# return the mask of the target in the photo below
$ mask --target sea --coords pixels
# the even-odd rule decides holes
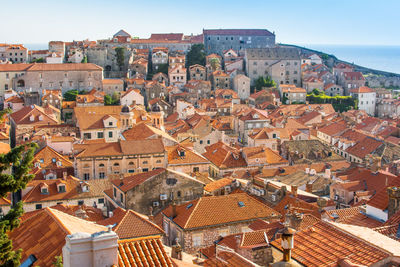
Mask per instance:
[[[340,45],[302,44],[300,46],[335,55],[339,59],[365,67],[400,74],[400,46],[354,45]],[[41,44],[38,43],[34,44],[25,44],[26,47],[31,50],[47,49],[48,47],[47,43]]]
[[[323,52],[329,54],[333,54],[339,59],[365,67],[378,70],[386,71],[394,73],[400,74],[400,46],[356,45],[324,45],[320,44],[316,45],[310,44],[306,45],[302,44],[301,46]]]

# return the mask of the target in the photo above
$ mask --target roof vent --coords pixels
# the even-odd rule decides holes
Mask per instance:
[[[244,202],[240,201],[238,203],[239,208],[240,207],[245,207],[245,206]]]
[[[186,208],[187,209],[189,209],[194,205],[191,203],[187,205]]]

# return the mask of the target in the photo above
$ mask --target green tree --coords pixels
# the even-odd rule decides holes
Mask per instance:
[[[216,71],[216,70],[221,68],[221,64],[219,59],[217,58],[212,58],[210,59],[210,63],[212,70],[212,71]]]
[[[10,193],[16,192],[25,188],[27,183],[33,178],[33,175],[28,174],[32,166],[32,162],[36,148],[39,147],[34,143],[30,143],[24,145],[18,146],[14,148],[6,154],[0,155],[0,197],[5,197]],[[23,213],[23,209],[22,202],[19,202],[12,206],[9,212],[0,219],[0,266],[19,266],[21,258],[21,250],[13,251],[13,247],[12,242],[9,238],[7,233],[19,226],[19,218]],[[2,119],[5,114],[3,111],[0,115]],[[9,171],[11,165],[12,170],[11,175]]]
[[[193,44],[191,48],[187,54],[187,67],[197,64],[201,65],[205,66],[206,56],[204,49],[204,44]]]
[[[105,95],[104,98],[104,104],[107,105],[119,105],[120,103],[119,104],[120,100],[120,97],[119,92],[115,92],[111,95],[113,96],[107,95]]]
[[[87,58],[87,56],[84,56],[81,62],[82,63],[88,63]]]
[[[265,77],[261,76],[260,77],[256,79],[255,83],[255,87],[257,91],[261,90],[264,87],[276,87],[276,84],[269,76]]]
[[[123,68],[125,63],[125,48],[123,47],[119,47],[115,48],[116,53],[117,63],[120,69],[120,72]]]
[[[39,58],[38,59],[34,59],[33,58],[32,63],[44,63],[44,59],[43,58]]]
[[[62,256],[56,256],[55,258],[55,262],[53,263],[55,267],[63,267],[63,261]]]
[[[79,93],[78,90],[70,90],[64,93],[64,100],[67,101],[75,101],[76,99],[76,97],[78,94]]]

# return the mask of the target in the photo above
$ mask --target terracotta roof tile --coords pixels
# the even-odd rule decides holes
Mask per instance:
[[[144,266],[174,266],[171,260],[165,251],[163,245],[158,237],[154,237],[152,238],[140,238],[134,239],[122,240],[118,242],[118,267]]]
[[[221,196],[217,196],[203,197],[197,200],[176,207],[177,215],[173,220],[176,224],[185,229],[204,227],[231,222],[244,221],[251,221],[257,218],[277,218],[279,213],[249,196],[245,193],[238,193]],[[172,212],[172,207],[170,206],[162,212],[165,216],[170,217]]]
[[[141,237],[157,235],[163,235],[164,231],[158,226],[148,220],[145,216],[131,210],[125,210],[118,208],[113,211],[113,216],[104,220],[96,222],[99,224],[106,226],[116,224],[113,228],[113,231],[117,233],[119,239],[127,239]]]
[[[126,177],[121,180],[122,179],[116,179],[112,181],[113,185],[117,187],[124,192],[126,192],[147,180],[159,175],[162,173],[166,172],[166,169],[160,168],[161,169],[157,169],[147,172],[145,172]]]
[[[391,254],[368,243],[335,227],[330,224],[321,221],[314,225],[301,231],[296,232],[294,236],[294,249],[292,249],[292,257],[297,261],[307,266],[313,266],[317,267],[322,266],[338,266],[338,261],[346,258],[355,264],[359,264],[369,266],[382,260],[388,258]],[[280,239],[271,242],[273,246],[281,249]]]

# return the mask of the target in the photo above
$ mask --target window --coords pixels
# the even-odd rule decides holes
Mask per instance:
[[[177,179],[173,178],[167,178],[166,180],[166,184],[169,185],[175,185],[177,183]]]
[[[193,234],[192,237],[192,246],[194,247],[198,247],[202,245],[202,233],[198,234]]]
[[[84,200],[79,200],[78,203],[78,205],[81,205],[79,206],[84,205]]]
[[[143,161],[143,164],[148,164],[148,161]]]
[[[199,167],[193,167],[193,172],[199,172]]]
[[[123,195],[124,194],[120,193],[120,202],[123,203]]]
[[[177,197],[181,197],[181,191],[178,191],[177,193]]]
[[[84,176],[84,180],[89,180],[90,178],[90,177],[89,173],[85,173]]]
[[[116,188],[113,188],[114,193],[114,197],[116,197]]]
[[[161,163],[161,160],[157,160],[156,163]]]
[[[113,136],[113,132],[112,131],[108,132],[109,139],[110,138],[114,137]]]
[[[108,124],[109,126],[113,126],[113,122],[111,120]]]
[[[60,185],[59,188],[59,193],[66,192],[66,190],[65,185]]]
[[[42,204],[36,204],[35,208],[37,209],[35,210],[42,209]]]
[[[104,172],[100,172],[99,174],[99,178],[102,179],[106,178],[105,177],[105,173]]]
[[[37,258],[32,254],[22,263],[21,263],[20,267],[29,267],[33,266],[33,265],[37,260]]]
[[[198,143],[203,144],[203,140],[199,140],[201,141]]]
[[[99,198],[98,201],[99,204],[104,204],[104,198]]]
[[[91,133],[84,133],[84,139],[89,139],[87,140],[91,139]]]
[[[104,138],[104,133],[102,132],[98,132],[97,135],[98,140],[99,139]]]
[[[148,168],[143,168],[143,172],[148,172]]]

